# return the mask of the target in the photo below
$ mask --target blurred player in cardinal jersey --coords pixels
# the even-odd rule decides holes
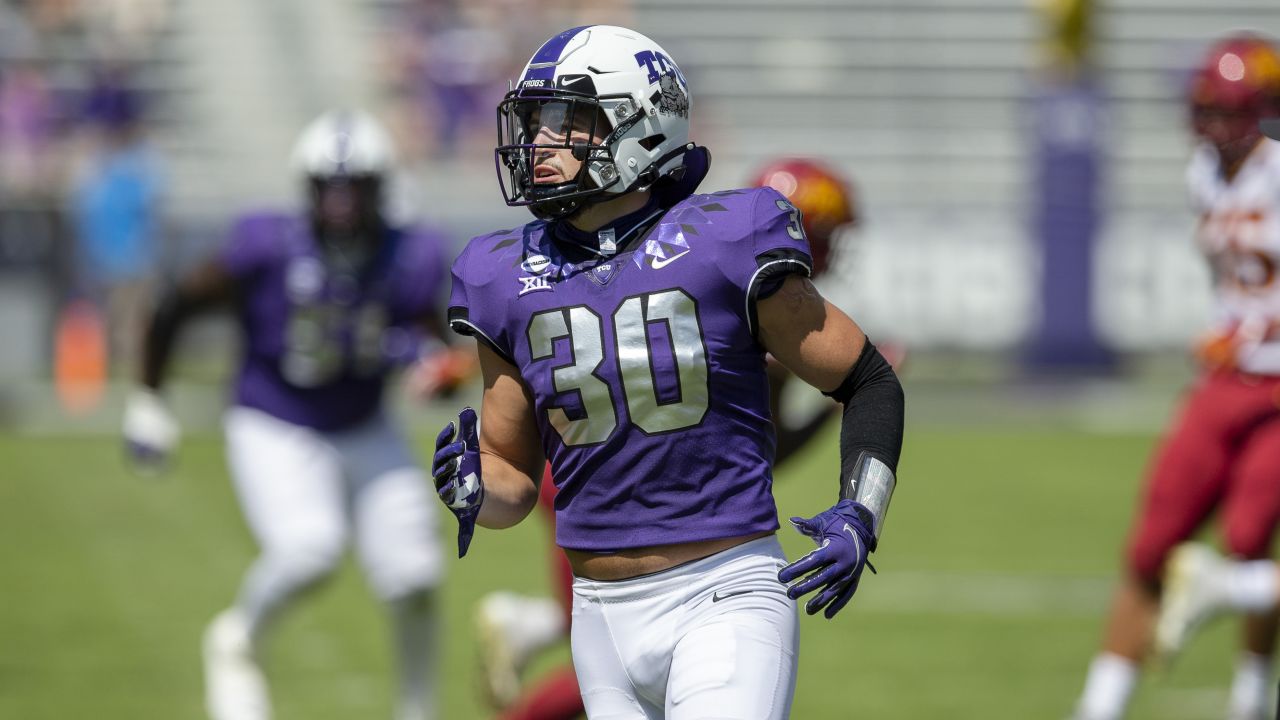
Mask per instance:
[[[496,529],[519,523],[535,506],[547,458],[555,482],[556,541],[565,550],[574,576],[570,649],[588,717],[786,718],[794,689],[797,634],[794,599],[813,592],[805,610],[831,618],[852,598],[887,511],[902,434],[902,391],[891,368],[849,318],[821,298],[807,278],[814,266],[797,210],[769,187],[695,194],[710,165],[708,152],[688,141],[690,100],[687,80],[662,48],[640,33],[607,25],[569,29],[542,45],[499,108],[499,172],[507,204],[528,206],[538,219],[524,227],[475,238],[456,261],[449,314],[454,330],[477,337],[484,379],[483,424],[469,407],[438,436],[433,472],[441,498],[459,520],[458,552],[465,555],[477,523]],[[789,565],[780,550],[771,486],[775,449],[765,357],[769,351],[786,367],[844,404],[839,497],[832,509],[792,522],[820,547]]]
[[[1206,237],[1213,247],[1225,248],[1231,235],[1238,234],[1236,251],[1259,253],[1235,271],[1236,277],[1227,279],[1239,288],[1260,287],[1264,290],[1257,295],[1258,312],[1251,312],[1239,300],[1222,310],[1228,331],[1208,334],[1204,349],[1207,363],[1228,367],[1239,363],[1242,354],[1258,369],[1258,381],[1280,374],[1280,348],[1275,347],[1280,321],[1280,292],[1275,291],[1273,274],[1280,258],[1280,144],[1263,140],[1238,173],[1235,183],[1253,185],[1257,200],[1252,204],[1240,202],[1234,213],[1210,213],[1206,218]],[[1197,629],[1208,620],[1224,612],[1242,613],[1264,631],[1266,615],[1280,615],[1280,568],[1272,559],[1250,559],[1249,555],[1224,557],[1207,546],[1189,542],[1175,550],[1166,573],[1166,592],[1157,623],[1156,646],[1168,656],[1179,652]],[[1273,459],[1280,454],[1280,431],[1274,427],[1279,421],[1271,413],[1255,432],[1270,429],[1265,452],[1268,462],[1262,462],[1263,450],[1257,449],[1256,473],[1272,473],[1271,491],[1276,492],[1275,474],[1280,463]],[[1273,107],[1271,116],[1261,118],[1260,129],[1274,141],[1280,141],[1280,107]],[[1261,497],[1274,523],[1280,514],[1280,501]],[[1280,86],[1280,56],[1259,56],[1269,64]],[[1202,192],[1216,190],[1211,177],[1201,177]],[[1242,663],[1268,663],[1270,655],[1257,659],[1243,658]],[[1264,365],[1259,352],[1274,360]],[[1280,391],[1273,398],[1280,406]],[[1263,441],[1250,439],[1251,447]]]
[[[1214,44],[1190,84],[1191,120],[1198,144],[1188,170],[1192,199],[1201,216],[1197,240],[1214,273],[1215,324],[1197,350],[1204,368],[1186,397],[1179,414],[1157,452],[1128,545],[1126,573],[1113,603],[1102,652],[1092,661],[1076,717],[1094,720],[1122,717],[1152,637],[1166,567],[1177,575],[1179,560],[1169,561],[1173,548],[1193,535],[1217,511],[1227,552],[1239,559],[1268,558],[1280,510],[1280,295],[1280,146],[1259,134],[1259,120],[1280,111],[1280,57],[1271,43],[1257,36],[1238,33]],[[1270,718],[1269,689],[1273,683],[1272,660],[1276,637],[1276,612],[1263,612],[1275,591],[1253,574],[1237,588],[1260,612],[1246,617],[1242,652],[1230,696],[1229,718]],[[1157,650],[1170,654],[1183,642],[1182,633],[1156,630]]]
[[[373,590],[388,604],[400,663],[396,720],[434,718],[434,591],[442,571],[434,504],[425,474],[382,408],[383,389],[390,371],[415,359],[440,323],[436,297],[444,274],[443,239],[419,229],[390,227],[382,207],[394,149],[380,124],[364,113],[335,112],[322,115],[303,131],[292,156],[309,201],[307,216],[263,212],[239,219],[224,250],[178,281],[159,301],[148,325],[140,387],[127,402],[124,433],[135,460],[152,467],[162,462],[177,440],[178,426],[160,396],[169,355],[179,329],[192,314],[220,305],[235,308],[245,342],[232,405],[224,416],[228,461],[244,515],[260,547],[260,555],[246,573],[234,604],[214,619],[204,636],[207,709],[214,720],[262,720],[271,716],[267,687],[257,660],[265,634],[280,611],[335,570],[348,543],[353,542]],[[418,372],[417,384],[432,391],[454,383],[446,374],[455,364],[435,356]]]
[[[483,597],[476,616],[486,688],[491,700],[503,710],[500,720],[565,720],[582,716],[584,709],[572,667],[557,668],[521,693],[520,672],[535,655],[567,639],[571,607],[573,575],[563,551],[551,547],[555,599],[520,595],[502,590]],[[854,187],[835,170],[813,159],[786,158],[771,162],[751,177],[751,187],[773,187],[797,209],[810,246],[813,279],[817,279],[829,269],[837,238],[858,225],[859,215]],[[796,424],[786,423],[780,406],[783,389],[794,376],[770,355],[768,362],[771,413],[777,438],[775,468],[801,449],[840,408],[838,404],[825,402],[821,409]],[[543,478],[538,504],[553,531],[556,488],[548,472]],[[878,346],[897,370],[902,352],[889,353],[883,344]]]

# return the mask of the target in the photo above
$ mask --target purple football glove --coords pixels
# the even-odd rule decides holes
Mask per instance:
[[[433,459],[432,472],[438,495],[458,520],[458,558],[465,556],[473,535],[476,522],[484,497],[477,431],[477,415],[471,407],[464,407],[459,416],[455,442],[455,425],[451,421],[439,434],[436,440],[436,452]]]
[[[158,475],[167,468],[169,458],[179,440],[181,433],[179,424],[165,402],[156,391],[148,389],[136,389],[126,398],[123,422],[123,435],[125,440],[126,456],[135,470],[147,475]]]
[[[779,581],[789,585],[787,594],[792,600],[818,589],[822,590],[805,604],[805,611],[812,616],[825,606],[825,617],[830,619],[849,602],[857,588],[864,566],[876,571],[869,561],[869,553],[875,550],[877,542],[868,522],[869,510],[852,500],[842,500],[833,507],[809,519],[794,517],[790,519],[798,531],[815,540],[819,547],[779,571]],[[791,584],[795,579],[808,575],[802,580]]]

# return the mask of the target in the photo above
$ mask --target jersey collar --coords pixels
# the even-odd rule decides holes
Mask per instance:
[[[584,250],[589,256],[612,257],[625,249],[648,227],[659,217],[667,211],[661,206],[656,198],[651,196],[649,200],[642,208],[620,217],[595,230],[585,231],[577,228],[565,220],[555,221],[549,229],[550,236],[564,248]]]

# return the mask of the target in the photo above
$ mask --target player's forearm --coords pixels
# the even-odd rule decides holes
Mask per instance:
[[[167,288],[161,295],[148,321],[144,335],[138,379],[142,385],[157,391],[163,384],[173,346],[180,330],[191,316],[229,301],[234,291],[234,281],[217,260],[210,260],[198,266],[174,285]]]
[[[841,479],[840,498],[856,501],[873,515],[868,520],[878,539],[896,482],[896,468],[900,454],[903,435],[905,400],[902,388],[893,370],[869,341],[845,381],[828,395],[843,403],[844,407],[840,440],[841,460]]]
[[[477,521],[479,525],[492,529],[504,529],[515,525],[527,517],[536,505],[538,494],[537,479],[518,469],[501,457],[482,451],[481,459],[485,490],[484,499]]]
[[[162,296],[150,317],[143,337],[142,356],[139,365],[139,382],[144,386],[153,390],[159,390],[164,382],[173,346],[179,331],[190,313],[188,306],[176,292],[171,291]]]

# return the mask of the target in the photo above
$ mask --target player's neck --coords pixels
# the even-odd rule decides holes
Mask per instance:
[[[618,219],[641,209],[648,203],[650,195],[649,191],[628,193],[611,200],[585,206],[575,214],[567,218],[567,222],[575,228],[582,231],[591,232],[599,229]]]
[[[1259,150],[1264,141],[1263,137],[1259,137],[1251,143],[1248,143],[1243,150],[1235,152],[1224,151],[1223,147],[1219,149],[1220,171],[1224,179],[1229,182],[1233,180],[1249,157]]]

